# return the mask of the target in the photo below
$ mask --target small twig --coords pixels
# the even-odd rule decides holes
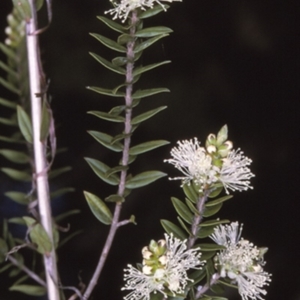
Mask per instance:
[[[134,223],[130,220],[123,220],[125,221],[118,222],[117,226],[118,228],[125,225],[129,224],[130,223]]]
[[[36,274],[29,269],[25,266],[19,263],[13,256],[9,255],[8,254],[7,258],[11,263],[19,268],[23,271],[31,278],[37,282],[42,286],[47,287],[46,282]]]
[[[199,299],[209,288],[217,282],[220,277],[220,274],[216,273],[212,275],[210,282],[205,284],[202,288],[198,290],[195,296],[195,299]]]

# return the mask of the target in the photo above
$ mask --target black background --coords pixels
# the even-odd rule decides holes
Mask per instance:
[[[172,141],[170,145],[140,156],[133,166],[132,173],[158,168],[174,176],[178,173],[170,166],[163,164],[163,159],[168,158],[170,149],[180,139],[189,139],[196,136],[203,141],[209,133],[215,132],[226,123],[229,127],[229,138],[234,142],[235,148],[241,147],[247,156],[253,159],[252,169],[256,176],[252,181],[255,190],[236,194],[233,199],[225,204],[219,216],[244,223],[243,236],[259,246],[268,246],[266,270],[274,275],[266,299],[300,299],[299,276],[299,198],[298,194],[299,170],[299,135],[297,82],[299,78],[299,49],[296,17],[298,7],[290,1],[222,0],[187,0],[181,3],[173,3],[168,11],[145,21],[144,26],[161,25],[171,27],[175,32],[146,50],[142,61],[144,65],[170,59],[173,63],[144,75],[139,84],[143,88],[166,86],[172,92],[144,99],[136,113],[167,104],[168,108],[150,121],[143,123],[133,138],[133,144],[153,139],[165,139]],[[118,156],[101,147],[87,134],[86,130],[98,130],[115,134],[123,129],[86,114],[89,110],[108,110],[119,102],[86,90],[86,86],[112,87],[122,82],[122,78],[115,76],[98,64],[88,55],[89,50],[110,59],[114,55],[87,33],[96,32],[107,36],[112,33],[95,17],[110,8],[109,2],[90,0],[81,1],[53,0],[53,22],[49,30],[41,36],[41,46],[45,71],[51,80],[49,91],[52,97],[52,106],[57,125],[57,138],[60,147],[68,147],[68,152],[57,156],[56,166],[71,165],[73,170],[52,184],[54,189],[60,186],[73,186],[77,191],[53,202],[53,210],[56,215],[69,209],[80,208],[81,214],[70,218],[71,230],[83,229],[84,233],[74,239],[59,250],[59,267],[63,285],[78,285],[78,275],[87,283],[97,262],[107,231],[92,215],[81,192],[87,190],[103,198],[116,191],[99,180],[84,161],[83,157],[93,157],[113,165],[117,164]],[[163,218],[175,220],[176,215],[169,200],[171,196],[184,197],[178,182],[169,181],[165,178],[147,187],[132,192],[122,212],[122,219],[134,214],[139,226],[128,225],[119,230],[99,284],[93,293],[93,299],[121,299],[122,270],[128,262],[134,264],[141,260],[140,249],[152,239],[161,239],[163,231],[158,221]],[[3,192],[11,189],[13,184],[5,175],[0,174],[1,190],[0,203],[1,217],[21,216],[25,211],[4,197]],[[5,273],[1,275],[0,300],[33,299],[17,293],[8,293],[8,287],[15,279],[7,279]],[[5,16],[11,11],[11,1],[2,0],[0,6],[0,28],[6,28]],[[232,300],[241,298],[235,293],[226,295]],[[4,133],[6,127],[0,126],[0,135]],[[25,235],[13,227],[16,235]],[[1,87],[1,96],[5,97],[6,91]],[[3,42],[5,35],[2,29],[0,36]],[[1,158],[1,167],[8,164]],[[8,147],[2,143],[0,147]]]

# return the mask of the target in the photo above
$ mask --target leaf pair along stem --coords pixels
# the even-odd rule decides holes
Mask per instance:
[[[129,161],[129,153],[131,138],[132,126],[131,122],[132,118],[132,109],[133,99],[132,95],[133,91],[133,80],[134,60],[135,56],[134,51],[135,42],[134,37],[136,29],[136,26],[139,20],[138,18],[137,11],[132,11],[131,16],[131,20],[130,35],[132,38],[127,44],[126,59],[127,57],[126,70],[126,88],[125,97],[126,111],[125,109],[124,133],[125,137],[124,140],[122,156],[122,166],[127,166]],[[83,296],[83,300],[87,300],[90,296],[97,283],[111,247],[113,241],[117,230],[120,225],[126,224],[129,222],[119,222],[120,214],[122,206],[122,202],[116,202],[115,208],[112,221],[108,235],[96,268],[93,275]],[[125,190],[125,186],[127,174],[127,169],[123,169],[120,174],[120,181],[118,187],[118,194],[120,197],[124,197]]]

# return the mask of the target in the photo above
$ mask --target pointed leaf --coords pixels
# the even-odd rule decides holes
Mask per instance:
[[[56,222],[60,222],[62,220],[70,216],[75,214],[79,214],[80,212],[80,210],[78,209],[75,209],[71,210],[65,213],[59,215],[54,218]]]
[[[113,90],[101,88],[99,87],[89,87],[89,86],[86,88],[100,94],[109,96],[114,97],[124,97],[125,95],[125,93],[121,92],[117,91],[119,92],[114,93]]]
[[[5,99],[0,97],[0,104],[4,106],[9,108],[16,109],[17,104],[12,101],[8,100]]]
[[[203,227],[203,228],[201,227],[197,235],[197,237],[201,238],[205,238],[214,233],[214,230],[215,226],[211,226],[209,227]]]
[[[122,53],[126,53],[126,51],[127,51],[125,47],[120,45],[116,42],[110,39],[99,34],[94,33],[90,33],[91,37],[92,36],[102,43],[102,44],[111,49]]]
[[[170,28],[163,26],[157,26],[155,27],[145,28],[138,31],[135,34],[136,37],[145,38],[147,38],[163,34],[167,34],[172,32],[174,31]]]
[[[101,64],[108,69],[114,72],[122,75],[126,74],[126,70],[123,68],[116,66],[110,62],[98,55],[94,53],[90,52],[89,53],[90,55]]]
[[[111,195],[105,198],[105,201],[110,202],[119,202],[121,203],[125,201],[125,198],[120,196],[116,194],[112,194],[114,195]]]
[[[65,167],[64,167],[56,169],[50,171],[48,177],[50,178],[48,179],[52,179],[66,172],[68,172],[73,169],[69,166]]]
[[[52,245],[48,235],[42,225],[39,223],[34,219],[30,217],[23,217],[24,220],[29,230],[29,234],[32,242],[36,244],[37,246],[37,251],[42,254],[46,254],[50,253],[52,249]]]
[[[199,217],[200,213],[199,212],[192,202],[193,201],[191,201],[187,198],[185,198],[185,201],[187,205],[190,210],[194,215],[198,215]]]
[[[18,95],[20,95],[20,90],[15,87],[9,82],[1,77],[0,78],[0,84],[10,91]]]
[[[10,137],[0,136],[0,140],[2,141],[11,143],[24,144],[24,141],[22,141],[13,137]]]
[[[136,155],[147,152],[162,146],[169,144],[169,142],[164,140],[155,140],[157,141],[153,141],[142,143],[138,145],[134,146],[129,149],[129,154],[132,155]]]
[[[101,119],[109,121],[114,122],[120,123],[125,122],[125,118],[121,116],[115,115],[108,113],[100,111],[89,111],[86,113],[91,114]]]
[[[98,197],[95,195],[86,191],[84,191],[84,195],[88,203],[91,210],[97,219],[104,224],[108,225],[111,224],[112,220],[112,216],[111,212],[104,202]]]
[[[151,64],[143,67],[143,66],[135,68],[133,72],[133,76],[135,76],[141,74],[158,67],[162,65],[170,63],[172,61],[163,61],[163,62]]]
[[[1,168],[2,173],[3,172],[11,178],[16,180],[23,181],[31,181],[31,179],[32,179],[30,174],[24,171],[21,171],[9,168]]]
[[[6,45],[0,42],[0,50],[9,58],[13,60],[11,61],[15,61],[16,59],[15,57],[16,55],[14,51],[12,51],[12,49]]]
[[[159,171],[145,171],[147,172],[143,172],[133,177],[126,181],[126,185],[125,183],[126,188],[131,189],[139,188],[140,187],[145,186],[161,178],[166,176],[167,174],[164,173]]]
[[[161,224],[166,232],[167,233],[170,235],[172,233],[173,233],[175,237],[179,238],[180,240],[184,240],[188,237],[187,236],[182,229],[173,223],[167,220],[160,220]]]
[[[198,203],[197,202],[199,198],[199,194],[196,190],[192,184],[184,184],[183,186],[183,190],[185,194],[188,198],[188,199],[194,203]]]
[[[113,151],[117,152],[121,152],[123,148],[123,146],[121,143],[117,142],[112,143],[112,141],[113,137],[105,133],[97,131],[88,131],[89,134],[101,144],[105,147]]]
[[[11,191],[4,193],[5,196],[18,203],[24,205],[28,205],[28,204],[30,200],[27,194],[20,192]]]
[[[151,110],[150,110],[135,117],[131,120],[131,124],[134,125],[134,124],[138,124],[150,118],[158,113],[163,110],[167,108],[167,106],[162,106],[155,109]]]
[[[116,22],[112,21],[112,20],[102,16],[97,16],[97,18],[109,27],[114,30],[120,33],[123,33],[127,31],[123,26]]]
[[[42,296],[46,294],[46,288],[41,286],[35,285],[28,285],[22,284],[24,285],[14,285],[9,288],[10,291],[16,291],[21,292],[28,295],[35,296]]]
[[[142,51],[149,47],[156,42],[161,39],[169,35],[170,34],[162,34],[148,39],[141,43],[136,45],[134,49],[134,53],[137,53]]]
[[[85,159],[88,163],[96,175],[100,178],[105,182],[111,185],[118,185],[119,181],[119,180],[118,176],[114,174],[109,177],[106,177],[106,172],[110,170],[110,169],[108,166],[101,162],[95,159],[89,158],[85,158]]]
[[[171,199],[174,207],[177,212],[187,223],[192,224],[193,219],[194,217],[190,210],[189,209],[183,202],[178,199],[174,197],[171,198]]]
[[[200,226],[202,227],[200,228],[205,227],[212,226],[216,226],[221,224],[230,223],[230,221],[225,219],[223,220],[215,219],[217,220],[211,220],[203,222],[202,222]]]
[[[230,199],[234,196],[232,195],[228,195],[223,197],[222,197],[212,201],[207,202],[205,205],[207,207],[211,207],[219,204],[220,203],[221,203]]]
[[[206,207],[205,205],[205,211],[204,209],[203,216],[205,217],[209,217],[217,213],[221,208],[223,204],[224,203],[220,203],[218,204],[210,207]]]
[[[7,221],[10,223],[12,223],[20,225],[26,225],[26,223],[22,217],[14,217],[16,218],[11,218]]]
[[[115,167],[108,170],[105,175],[108,177],[109,177],[113,174],[124,171],[128,170],[128,167],[126,166],[121,165],[116,167]]]
[[[17,120],[16,122],[15,118],[9,118],[11,119],[5,118],[0,118],[0,123],[5,125],[12,126],[17,126]]]
[[[138,99],[148,97],[159,93],[166,92],[170,92],[170,90],[166,88],[152,88],[154,89],[139,90],[135,92],[132,96],[133,99]]]
[[[0,155],[2,155],[7,159],[10,161],[17,163],[24,164],[24,163],[28,163],[30,159],[29,158],[25,153],[18,151],[11,150],[7,149],[0,149]]]
[[[125,57],[117,57],[112,60],[112,64],[118,67],[124,66],[127,62],[129,60]]]
[[[186,225],[182,219],[178,216],[177,218],[179,222],[182,227],[189,235],[190,237],[192,235],[190,230]]]
[[[70,187],[65,187],[67,188],[62,188],[50,193],[50,194],[51,199],[55,199],[55,198],[63,195],[70,192],[74,192],[75,190],[74,188]]]
[[[17,114],[19,127],[24,137],[27,142],[32,143],[33,141],[32,126],[31,121],[28,115],[22,107],[18,105],[17,108]]]
[[[11,67],[6,64],[4,64],[1,60],[0,63],[0,68],[2,69],[11,76],[13,76],[11,77],[15,80],[17,78],[18,74],[12,69],[11,68]]]
[[[130,35],[126,33],[122,34],[118,37],[117,41],[119,43],[117,44],[123,45],[128,43],[129,42],[134,40],[134,38]]]
[[[109,114],[114,115],[116,115],[114,116],[118,115],[124,111],[126,107],[125,105],[120,105],[122,106],[116,106],[112,108],[109,112]]]
[[[165,10],[169,8],[169,5],[164,4],[163,6],[161,5],[157,5],[150,9],[148,9],[144,11],[139,15],[139,19],[143,19],[151,17],[161,12],[165,11],[167,11]]]
[[[203,250],[203,252],[216,251],[222,250],[226,248],[227,247],[219,245],[212,243],[203,243],[195,245],[195,247],[200,247],[202,253]]]

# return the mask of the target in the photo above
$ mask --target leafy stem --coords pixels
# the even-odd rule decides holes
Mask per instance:
[[[139,20],[136,11],[133,11],[131,15],[131,20],[130,35],[132,38],[127,44],[127,48],[126,55],[127,59],[126,68],[126,89],[125,100],[126,108],[125,113],[124,132],[125,136],[124,141],[122,155],[122,166],[127,166],[129,159],[129,151],[131,139],[130,134],[131,136],[132,128],[131,122],[132,116],[132,106],[133,98],[132,100],[133,82],[134,56],[134,48],[135,44],[134,35],[136,30],[136,26]],[[120,224],[119,221],[122,204],[121,202],[117,202],[115,206],[113,217],[108,236],[99,259],[98,263],[91,280],[83,296],[83,300],[87,300],[91,294],[97,283],[111,247],[113,241],[117,230]],[[125,192],[125,186],[127,174],[127,169],[123,169],[120,174],[120,180],[118,188],[118,195],[123,197]]]
[[[202,288],[198,290],[195,296],[195,299],[200,299],[200,297],[202,297],[205,292],[213,285],[217,283],[218,279],[220,278],[220,274],[216,273],[212,275],[210,281],[205,284]]]
[[[205,207],[205,203],[207,200],[208,194],[207,192],[200,196],[199,197],[196,206],[199,213],[194,215],[193,221],[191,227],[191,234],[189,238],[188,237],[187,246],[189,250],[195,243],[197,239],[197,235],[200,229],[199,226],[203,218],[203,214]]]

